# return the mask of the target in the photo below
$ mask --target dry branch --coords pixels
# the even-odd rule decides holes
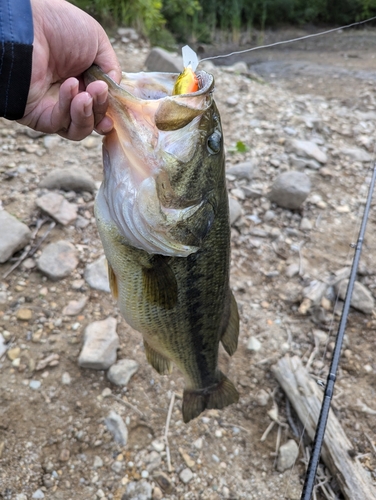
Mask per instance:
[[[362,500],[376,498],[376,490],[370,478],[360,463],[355,459],[351,459],[348,453],[353,447],[332,410],[330,410],[322,452],[322,459],[338,482],[344,495],[347,500]],[[284,356],[272,369],[279,383],[288,397],[310,438],[314,439],[315,429],[319,416],[323,394],[316,384],[309,375],[307,370],[303,366],[300,358]]]

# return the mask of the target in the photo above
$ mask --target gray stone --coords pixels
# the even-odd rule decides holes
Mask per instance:
[[[110,382],[114,384],[119,386],[123,386],[127,385],[130,379],[136,372],[138,370],[139,364],[135,361],[131,359],[122,359],[118,361],[118,362],[111,366],[107,373],[107,377]]]
[[[255,352],[261,351],[260,350],[262,346],[261,342],[256,338],[252,336],[249,340],[247,345],[247,349]]]
[[[88,297],[82,297],[80,300],[76,301],[77,300],[70,301],[66,307],[64,307],[63,311],[63,315],[72,316],[74,316],[78,314],[83,310],[86,305],[88,301]]]
[[[189,483],[192,480],[193,476],[191,469],[187,468],[186,468],[182,470],[179,475],[180,480],[185,484]]]
[[[293,139],[286,142],[286,151],[289,152],[294,153],[298,156],[308,158],[312,158],[322,164],[325,164],[327,161],[327,157],[325,153],[313,142],[309,141],[305,141],[297,139]]]
[[[119,346],[119,339],[116,330],[117,322],[115,318],[109,317],[106,320],[93,322],[86,327],[84,337],[84,343],[78,361],[79,366],[98,370],[105,370],[115,363],[116,360],[117,350]]]
[[[97,456],[94,457],[93,468],[99,468],[103,466],[103,461],[101,457]]]
[[[77,205],[73,204],[69,202],[61,195],[57,193],[50,192],[42,196],[35,201],[38,207],[49,215],[59,223],[65,226],[73,222],[77,217]]]
[[[115,412],[112,409],[105,421],[107,428],[113,436],[114,440],[121,446],[126,446],[128,439],[128,431],[126,425],[120,415]]]
[[[300,224],[300,229],[305,231],[306,230],[308,231],[312,229],[313,228],[313,224],[312,223],[308,218],[304,217],[303,217]]]
[[[374,299],[371,293],[364,285],[357,281],[355,281],[351,301],[351,306],[367,314],[371,314],[375,306]],[[340,299],[344,300],[349,280],[346,279],[339,282],[335,287]]]
[[[86,281],[91,288],[107,292],[110,292],[109,282],[108,279],[107,262],[105,256],[101,256],[95,261],[87,265],[84,272],[84,277]]]
[[[0,334],[0,361],[2,357],[6,352],[7,350],[7,344],[6,346],[5,340],[2,334]]]
[[[61,140],[60,136],[56,135],[46,135],[43,139],[43,143],[46,149],[52,149],[56,147],[61,141]]]
[[[178,56],[163,49],[159,47],[155,47],[151,49],[151,50],[145,62],[145,65],[148,71],[166,72],[175,73],[181,73],[183,65],[182,57]]]
[[[297,444],[294,440],[290,440],[280,447],[278,456],[277,465],[277,471],[282,472],[292,467],[295,463],[298,457],[299,453],[299,448]]]
[[[254,161],[249,161],[240,163],[237,164],[232,166],[226,170],[226,174],[232,175],[239,179],[246,179],[250,181],[254,178],[256,170],[256,166]]]
[[[69,242],[61,239],[60,241],[47,245],[43,251],[37,262],[38,269],[50,279],[56,281],[64,278],[70,275],[76,268],[78,264],[77,252],[74,246]]]
[[[87,172],[77,167],[69,168],[55,169],[50,172],[39,184],[40,187],[50,189],[60,189],[68,191],[83,191],[94,192],[96,188],[94,180]]]
[[[298,157],[293,154],[291,155],[290,156],[290,161],[292,166],[298,169],[310,168],[314,170],[318,170],[321,166],[319,162],[313,159],[305,158]]]
[[[31,232],[26,224],[22,223],[15,217],[4,210],[0,210],[0,263],[6,262],[13,254],[27,245],[31,237]]]
[[[126,487],[126,491],[121,498],[121,500],[152,500],[152,486],[145,480],[140,481],[132,481],[128,483]]]
[[[27,498],[26,494],[22,493],[16,495],[16,500],[27,500]]]
[[[373,156],[365,150],[361,148],[342,148],[341,153],[347,156],[350,156],[353,160],[361,162],[370,162],[373,160]]]
[[[302,172],[290,171],[281,174],[276,178],[272,186],[269,196],[270,200],[274,202],[281,207],[289,209],[296,209],[300,207],[310,193],[311,185],[309,177]]]
[[[242,214],[242,207],[240,203],[235,199],[231,197],[229,197],[229,205],[230,223],[231,225],[235,223],[240,217]]]
[[[33,499],[41,499],[45,498],[45,496],[42,490],[41,489],[38,489],[33,493],[32,498]]]

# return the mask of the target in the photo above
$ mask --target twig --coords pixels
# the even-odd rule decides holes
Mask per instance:
[[[169,408],[166,421],[165,429],[164,438],[166,449],[166,453],[168,472],[172,471],[171,463],[170,448],[169,449],[168,435],[169,427],[172,414],[172,412],[175,400],[175,392],[172,392]]]
[[[268,427],[262,436],[260,440],[262,442],[266,440],[268,435],[274,426],[276,422],[274,421],[272,421],[269,425]]]
[[[112,397],[125,406],[126,406],[132,410],[143,418],[145,418],[145,415],[136,407],[127,401],[124,400],[118,396],[114,394],[111,394]]]
[[[365,435],[370,443],[371,446],[375,455],[376,455],[376,447],[373,443],[373,442],[370,437],[366,432]]]

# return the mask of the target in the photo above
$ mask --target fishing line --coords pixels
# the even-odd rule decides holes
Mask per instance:
[[[367,23],[376,20],[376,16],[364,20],[356,22],[343,26],[335,28],[321,32],[303,36],[283,41],[280,41],[264,45],[254,47],[238,51],[235,51],[228,54],[207,57],[200,60],[200,62],[221,58],[225,58],[234,55],[242,54],[257,50],[264,49],[295,42],[315,37],[321,36],[335,32]]]

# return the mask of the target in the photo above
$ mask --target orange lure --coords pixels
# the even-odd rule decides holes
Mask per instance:
[[[199,82],[198,78],[193,70],[190,66],[186,66],[184,70],[178,77],[175,83],[173,90],[172,95],[178,95],[191,93],[199,91]]]

